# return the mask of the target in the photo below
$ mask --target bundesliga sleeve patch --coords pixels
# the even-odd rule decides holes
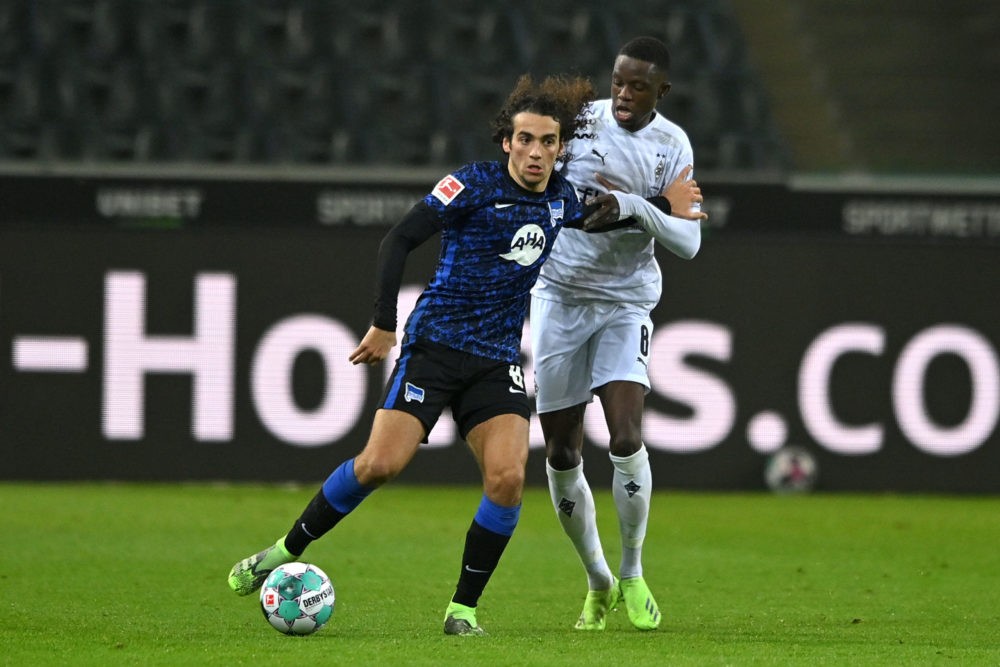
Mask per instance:
[[[465,185],[452,175],[448,175],[440,180],[434,188],[432,193],[444,206],[450,204],[461,191],[465,189]]]

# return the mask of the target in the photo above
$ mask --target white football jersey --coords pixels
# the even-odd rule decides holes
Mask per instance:
[[[680,127],[657,112],[649,125],[634,133],[620,128],[614,119],[612,100],[604,99],[593,102],[587,114],[593,122],[583,127],[567,145],[565,157],[557,168],[575,187],[582,200],[607,192],[594,177],[597,172],[624,191],[644,198],[659,195],[667,184],[673,181],[687,164],[693,164],[693,152],[687,135]],[[639,223],[626,228],[602,233],[587,233],[580,230],[564,228],[560,233],[532,291],[535,296],[566,303],[582,303],[596,300],[648,304],[652,307],[659,301],[662,287],[661,273],[654,255],[654,237]]]

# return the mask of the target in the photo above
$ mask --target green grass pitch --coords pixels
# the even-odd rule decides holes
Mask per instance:
[[[464,534],[479,499],[478,489],[392,486],[382,489],[303,556],[330,574],[338,597],[332,621],[314,636],[288,637],[273,631],[262,618],[256,597],[238,598],[226,587],[226,575],[232,563],[281,536],[317,487],[191,484],[34,484],[0,483],[2,546],[0,550],[0,665],[312,665],[316,664],[395,665],[1000,665],[1000,499],[993,497],[727,494],[656,492],[645,552],[645,573],[665,616],[660,631],[643,633],[632,629],[623,610],[613,614],[604,633],[580,633],[572,629],[585,593],[585,576],[555,517],[544,488],[528,490],[519,528],[480,604],[480,621],[490,634],[482,638],[446,637],[441,618],[456,581]],[[610,493],[603,489],[596,497],[606,551],[615,569],[620,549]]]

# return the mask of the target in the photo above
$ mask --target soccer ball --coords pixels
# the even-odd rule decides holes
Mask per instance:
[[[815,485],[818,475],[818,466],[815,459],[811,453],[802,447],[787,446],[780,449],[769,457],[766,464],[764,476],[767,487],[772,491],[779,493],[801,493],[810,491]]]
[[[290,635],[309,635],[323,627],[330,618],[334,610],[335,592],[329,577],[316,565],[300,562],[292,562],[277,567],[269,574],[260,591],[260,602],[264,616],[271,626],[280,632]]]

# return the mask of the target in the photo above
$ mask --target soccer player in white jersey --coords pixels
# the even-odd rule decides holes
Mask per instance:
[[[587,571],[589,591],[576,629],[604,630],[608,611],[623,601],[631,623],[640,630],[652,630],[660,625],[660,611],[643,577],[641,550],[646,532],[652,486],[650,467],[640,432],[645,398],[650,386],[647,370],[652,329],[651,312],[661,297],[661,273],[654,256],[654,243],[660,243],[678,256],[690,260],[701,246],[701,190],[690,177],[694,153],[685,131],[655,110],[656,103],[669,91],[669,50],[660,40],[641,36],[626,43],[618,53],[611,76],[611,99],[596,100],[588,109],[589,125],[578,130],[559,167],[584,199],[611,191],[623,212],[633,217],[623,228],[597,235],[567,228],[559,236],[532,292],[530,319],[536,384],[536,405],[545,439],[549,488],[556,513]],[[595,395],[600,397],[610,436],[610,458],[613,465],[613,495],[621,530],[622,558],[617,578],[607,563],[598,533],[593,496],[584,475],[582,455],[584,411]]]

